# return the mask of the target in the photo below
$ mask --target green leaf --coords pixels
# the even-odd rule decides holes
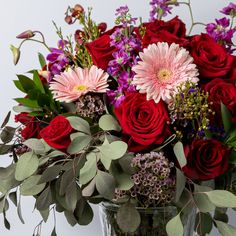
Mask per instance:
[[[61,177],[59,192],[59,195],[62,196],[66,193],[67,189],[71,182],[71,180],[75,178],[74,174],[74,170],[73,169],[69,169],[69,170],[63,173]]]
[[[69,211],[64,211],[64,214],[67,220],[67,221],[72,227],[76,225],[77,223],[77,221],[73,213]]]
[[[51,236],[57,236],[55,226],[51,234]]]
[[[37,154],[44,154],[45,152],[45,148],[44,144],[40,139],[32,138],[27,140],[24,143],[22,143],[31,149]]]
[[[82,196],[87,197],[93,196],[92,195],[94,192],[96,185],[96,179],[94,178],[82,191]]]
[[[236,235],[236,228],[230,225],[220,221],[214,220],[216,224],[218,229],[222,236],[231,236]]]
[[[39,194],[44,188],[46,184],[45,183],[39,184],[38,183],[41,178],[41,175],[34,175],[23,181],[22,185],[21,183],[20,191],[21,195],[26,196],[31,196]]]
[[[103,115],[99,120],[99,126],[102,130],[106,131],[110,131],[112,130],[120,132],[121,128],[118,122],[112,115],[106,114],[107,115]]]
[[[39,196],[36,201],[36,206],[39,211],[45,210],[49,208],[49,207],[52,203],[52,195],[51,190],[49,185]]]
[[[181,196],[186,184],[186,178],[182,171],[177,168],[176,169],[176,189],[175,202],[179,202],[178,201],[180,197]]]
[[[39,166],[39,160],[37,156],[37,155],[32,152],[27,152],[20,156],[20,157],[16,165],[16,167],[15,176],[16,180],[21,181],[29,177],[35,173]]]
[[[72,212],[75,210],[78,198],[79,198],[78,193],[79,185],[78,187],[74,178],[70,183],[68,187],[67,186],[67,190],[65,196],[65,200],[68,207],[68,210]]]
[[[17,206],[17,193],[15,190],[13,193],[12,191],[9,195],[10,200],[12,201],[15,206]]]
[[[222,117],[224,128],[225,131],[228,132],[230,131],[232,124],[232,117],[230,112],[227,108],[222,102],[221,104],[221,111]]]
[[[3,213],[5,208],[6,198],[5,196],[4,196],[0,198],[0,213]]]
[[[50,214],[49,209],[47,209],[39,211],[41,216],[42,216],[44,222],[46,223],[48,219],[49,215]]]
[[[106,199],[111,200],[114,198],[115,186],[115,181],[113,176],[105,172],[98,170],[97,174],[95,178],[96,178],[96,187],[100,195]]]
[[[38,53],[38,57],[40,65],[42,69],[46,66],[46,61],[43,55],[44,54]]]
[[[141,222],[141,218],[139,213],[135,207],[134,205],[129,202],[120,207],[117,213],[117,222],[121,230],[125,233],[132,233],[136,231],[139,226]]]
[[[22,86],[25,92],[26,91],[28,94],[28,91],[33,89],[35,88],[35,84],[34,84],[33,80],[32,80],[29,78],[23,75],[17,75],[18,78],[20,83]]]
[[[0,137],[3,143],[7,143],[11,142],[15,134],[16,128],[10,127],[11,126],[6,126],[3,130],[1,134],[0,133]]]
[[[181,168],[183,168],[187,163],[186,158],[184,152],[183,144],[181,142],[177,142],[174,146],[174,152],[177,159],[179,163]]]
[[[199,211],[204,213],[211,212],[215,210],[215,206],[214,206],[206,195],[205,193],[195,193],[194,195],[194,199],[195,203],[199,210]]]
[[[31,108],[24,106],[20,105],[18,106],[14,106],[13,109],[14,112],[19,113],[24,112],[29,113],[33,112],[42,111],[41,108]]]
[[[9,222],[6,217],[6,213],[4,211],[3,213],[4,221],[4,225],[6,229],[10,230],[11,227]]]
[[[214,191],[205,192],[209,199],[215,206],[219,207],[232,208],[236,207],[236,196],[230,192],[229,192],[225,190],[212,190]]]
[[[3,155],[7,154],[12,151],[13,145],[0,144],[0,155]]]
[[[75,215],[77,219],[78,224],[83,225],[87,225],[92,221],[93,217],[93,211],[90,205],[85,200],[81,199],[81,201],[79,201],[76,207],[75,214]]]
[[[121,158],[119,159],[119,163],[123,171],[124,172],[128,174],[134,174],[136,172],[135,168],[134,168],[131,166],[132,160],[134,157],[133,155],[126,153],[128,154],[126,154]]]
[[[104,155],[100,152],[98,153],[97,154],[97,155],[101,161],[101,162],[107,171],[108,169],[109,171],[112,161],[110,158],[106,158],[108,157]]]
[[[26,106],[26,107],[35,108],[40,108],[40,106],[38,104],[36,100],[32,100],[28,98],[16,98],[15,100],[20,104]]]
[[[62,169],[62,166],[60,165],[56,165],[52,166],[46,169],[43,173],[39,182],[40,183],[49,182],[53,180],[58,176]]]
[[[129,190],[134,186],[134,182],[131,180],[131,176],[127,174],[123,173],[120,174],[116,176],[115,177],[116,183],[117,181],[117,185],[116,187],[121,190]]]
[[[71,117],[67,117],[68,120],[73,128],[78,131],[82,132],[89,135],[91,134],[90,129],[89,123],[85,120],[79,117],[73,116],[69,116]]]
[[[183,236],[184,231],[183,229],[183,225],[180,218],[180,214],[178,214],[178,215],[171,219],[166,225],[166,229],[168,236]]]
[[[200,235],[206,236],[205,235],[210,233],[212,229],[213,225],[213,221],[211,216],[208,212],[207,214],[205,213],[198,212],[197,214],[197,218],[195,222],[195,229],[198,233]]]
[[[128,147],[126,143],[122,141],[115,141],[110,144],[107,144],[97,147],[100,151],[102,155],[106,158],[108,158],[112,160],[116,160],[122,157],[126,152]]]
[[[85,136],[80,136],[74,139],[69,146],[67,151],[68,151],[69,154],[76,154],[78,153],[88,146],[92,139],[93,138],[89,135],[83,135]]]
[[[13,80],[13,81],[15,85],[17,89],[18,88],[21,92],[26,93],[26,92],[21,84],[19,80]]]
[[[22,224],[26,224],[25,223],[22,215],[21,204],[20,198],[17,206],[17,213],[19,218],[22,223]]]
[[[87,157],[87,161],[86,161],[84,166],[83,167],[80,171],[79,180],[80,184],[84,185],[85,184],[86,184],[95,177],[95,176],[97,172],[97,158],[95,153],[91,152],[92,153],[87,154],[86,159]]]
[[[228,223],[228,219],[229,221],[227,213],[227,208],[216,208],[214,216],[214,219],[220,221],[227,223]]]
[[[1,126],[1,128],[5,127],[9,121],[11,115],[11,111],[9,111],[3,122]]]
[[[232,150],[229,156],[229,162],[232,164],[236,164],[236,151]]]

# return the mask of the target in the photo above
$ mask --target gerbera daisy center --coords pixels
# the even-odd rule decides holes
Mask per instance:
[[[172,75],[172,72],[169,70],[165,68],[161,69],[157,72],[157,79],[162,80],[160,81],[164,81],[169,80]]]
[[[88,89],[88,86],[82,84],[80,85],[76,85],[73,90],[76,91],[84,91]]]

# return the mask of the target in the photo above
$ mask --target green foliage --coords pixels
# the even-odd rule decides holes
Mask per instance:
[[[183,225],[181,221],[180,214],[179,214],[173,218],[167,223],[166,228],[166,229],[168,236],[183,236]]]
[[[232,117],[230,112],[227,108],[222,102],[221,105],[221,111],[223,123],[225,131],[228,132],[230,131],[232,124]]]
[[[40,64],[42,69],[46,66],[46,61],[43,55],[44,54],[38,53],[38,57],[39,61]]]
[[[187,163],[186,158],[184,153],[183,144],[181,142],[177,142],[174,146],[174,152],[177,159],[181,168],[183,168]]]
[[[122,205],[119,209],[117,213],[117,222],[121,230],[126,233],[131,233],[135,232],[140,224],[141,220],[140,214],[139,213],[135,207],[134,205],[129,202],[126,202],[128,203]]]
[[[112,115],[106,114],[107,115],[103,115],[100,119],[99,122],[99,126],[102,130],[106,131],[110,131],[112,130],[120,132],[121,128],[117,121]]]
[[[15,176],[16,180],[21,181],[29,177],[34,174],[37,170],[39,166],[39,160],[36,154],[32,152],[27,152],[20,156],[19,160],[16,165]]]
[[[90,129],[89,123],[85,120],[79,117],[73,116],[69,116],[71,117],[67,117],[68,121],[69,121],[71,126],[76,130],[86,134],[89,135],[91,134]]]
[[[209,213],[205,213],[199,212],[197,214],[196,220],[195,229],[200,236],[205,236],[205,235],[210,233],[212,229],[213,225],[213,221],[211,215]]]
[[[215,220],[214,222],[216,223],[218,229],[222,236],[231,236],[236,235],[236,228],[230,225],[220,221]]]
[[[9,126],[5,126],[0,135],[0,138],[4,144],[11,142],[14,137],[16,129],[17,128],[14,128]]]
[[[175,202],[178,202],[179,199],[182,194],[186,184],[186,178],[183,173],[184,172],[180,171],[177,167],[176,169],[176,189]]]
[[[89,135],[84,134],[83,136],[79,136],[72,140],[71,144],[70,145],[67,150],[69,154],[76,154],[80,152],[87,147],[90,143],[92,139],[93,138]]]

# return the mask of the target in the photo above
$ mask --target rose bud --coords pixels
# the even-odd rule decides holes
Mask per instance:
[[[16,37],[16,38],[21,39],[27,39],[31,38],[35,36],[35,33],[33,31],[29,30],[23,32],[17,36]]]
[[[107,24],[103,22],[98,25],[98,30],[99,28],[100,32],[105,32],[107,28]]]
[[[67,15],[64,20],[65,20],[66,23],[70,25],[71,24],[73,23],[73,19],[72,16]]]
[[[16,46],[10,45],[10,48],[13,54],[13,61],[15,66],[18,62],[20,58],[20,49],[15,47]]]

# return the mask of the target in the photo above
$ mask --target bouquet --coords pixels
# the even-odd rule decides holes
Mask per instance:
[[[8,155],[12,162],[9,166],[0,168],[0,212],[4,217],[5,228],[11,229],[7,217],[10,200],[17,206],[19,217],[23,223],[20,207],[20,196],[34,196],[35,206],[44,220],[36,227],[34,235],[40,235],[41,226],[53,211],[62,212],[70,225],[87,225],[92,221],[93,213],[90,203],[110,204],[118,210],[109,216],[117,235],[158,235],[152,231],[156,223],[161,221],[162,228],[159,235],[182,236],[189,214],[193,211],[195,222],[195,231],[200,235],[205,235],[211,232],[214,225],[223,236],[236,235],[236,228],[228,223],[227,208],[236,209],[236,58],[234,54],[236,46],[233,41],[236,29],[234,22],[236,15],[236,6],[233,2],[221,10],[222,18],[208,24],[195,22],[190,1],[182,2],[175,0],[151,0],[150,20],[146,23],[131,15],[128,6],[121,6],[116,12],[115,26],[108,30],[106,23],[97,23],[92,20],[92,8],[84,9],[80,4],[67,8],[65,20],[69,25],[79,23],[80,27],[74,34],[74,38],[64,36],[62,30],[54,23],[59,39],[57,47],[49,47],[41,31],[27,30],[16,37],[22,41],[18,47],[11,46],[15,65],[19,61],[21,54],[21,46],[29,41],[37,42],[48,48],[48,55],[37,54],[41,67],[29,71],[27,75],[17,75],[14,85],[23,93],[22,97],[14,99],[18,103],[14,106],[16,127],[9,127],[10,111],[1,125],[1,134],[0,155]],[[190,10],[191,28],[187,31],[184,23],[177,16],[167,22],[162,18],[171,13],[172,7],[186,6]],[[147,213],[150,209],[167,209],[175,206],[176,212],[164,224],[161,218],[142,217],[140,208]],[[203,33],[196,35],[191,34],[194,27],[203,27]],[[51,235],[56,235],[55,227]]]

